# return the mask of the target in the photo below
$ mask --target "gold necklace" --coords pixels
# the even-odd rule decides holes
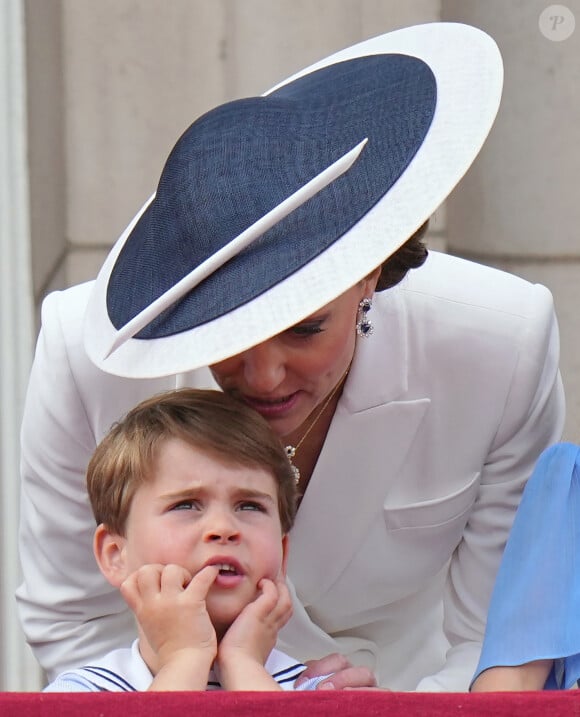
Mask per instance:
[[[300,472],[297,466],[295,466],[292,460],[295,456],[298,450],[312,430],[325,411],[338,390],[343,384],[350,370],[350,363],[345,372],[327,397],[322,407],[308,427],[303,435],[295,446],[287,445],[285,448],[294,476],[295,483],[298,484],[300,480]]]

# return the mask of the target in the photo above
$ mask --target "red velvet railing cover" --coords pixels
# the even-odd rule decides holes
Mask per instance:
[[[396,693],[369,691],[290,693],[190,693],[72,694],[0,693],[0,717],[6,717],[169,717],[174,714],[190,717],[444,717],[557,717],[561,716],[580,717],[580,691],[574,690],[568,692],[461,694]]]

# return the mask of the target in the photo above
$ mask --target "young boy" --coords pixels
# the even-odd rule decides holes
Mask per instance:
[[[110,583],[118,588],[137,618],[138,638],[132,647],[113,651],[97,663],[60,674],[44,691],[228,690],[289,690],[305,666],[274,649],[278,632],[291,616],[291,601],[285,581],[289,531],[296,513],[296,488],[292,468],[278,439],[258,414],[220,392],[181,389],[143,401],[112,429],[95,451],[87,471],[88,493],[98,526],[94,538],[94,552],[101,571]],[[314,678],[299,689],[312,689],[322,678]]]

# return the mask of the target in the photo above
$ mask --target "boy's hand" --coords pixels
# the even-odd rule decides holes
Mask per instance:
[[[216,566],[207,566],[193,577],[185,568],[177,565],[164,565],[155,564],[143,566],[129,576],[120,587],[121,594],[134,613],[149,647],[153,651],[154,665],[150,665],[155,673],[187,651],[187,659],[197,662],[202,655],[209,668],[217,652],[217,637],[206,608],[206,596],[219,571]]]
[[[292,604],[289,592],[284,579],[280,579],[275,582],[269,579],[262,579],[258,585],[262,593],[251,603],[245,607],[221,640],[218,651],[218,660],[223,686],[227,689],[243,689],[244,679],[243,675],[245,670],[263,666],[276,643],[279,630],[286,624],[292,613]]]

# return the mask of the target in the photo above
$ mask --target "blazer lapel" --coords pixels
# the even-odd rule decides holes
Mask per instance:
[[[404,399],[407,388],[407,336],[404,306],[398,292],[394,290],[377,296],[373,313],[374,333],[369,339],[359,339],[352,367],[322,451],[299,510],[291,536],[288,573],[303,604],[307,607],[327,591],[348,564],[373,520],[380,514],[390,483],[399,471],[413,445],[413,440],[430,403],[428,398]]]

